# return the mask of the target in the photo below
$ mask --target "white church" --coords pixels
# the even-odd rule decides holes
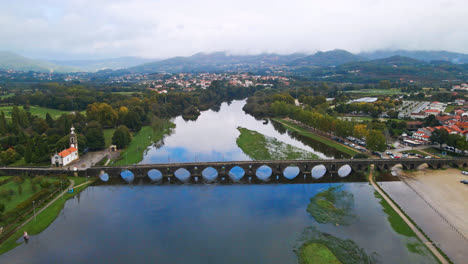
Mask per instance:
[[[79,159],[78,150],[78,146],[77,135],[76,135],[74,127],[72,125],[71,129],[70,138],[70,147],[58,153],[55,153],[51,158],[51,164],[56,167],[65,166]]]

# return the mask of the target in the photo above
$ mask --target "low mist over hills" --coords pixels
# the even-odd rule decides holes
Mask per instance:
[[[162,60],[158,60],[134,57],[125,57],[97,60],[60,60],[50,61],[30,59],[10,52],[0,52],[0,69],[9,70],[47,72],[94,72],[106,69],[114,70],[121,69],[126,69],[131,72],[143,73],[164,72],[172,73],[183,72],[211,72],[234,71],[255,71],[259,72],[268,71],[272,69],[279,70],[283,69],[287,71],[298,69],[302,71],[310,71],[315,68],[325,68],[347,65],[347,67],[359,65],[363,67],[375,66],[381,64],[401,66],[421,66],[429,63],[435,65],[463,64],[468,62],[468,55],[464,54],[444,51],[408,51],[402,50],[365,52],[354,54],[344,50],[334,50],[312,54],[296,53],[287,55],[273,54],[243,55],[232,55],[225,52],[207,53],[200,53],[186,57],[175,57]]]
[[[10,52],[4,51],[0,51],[0,69],[9,70],[26,71],[49,72],[75,72],[80,70],[73,67],[59,65],[49,62],[42,60],[38,60],[27,58],[17,54]]]
[[[60,60],[50,61],[58,65],[59,65],[77,68],[82,71],[91,72],[95,72],[100,70],[109,69],[115,70],[119,69],[123,69],[154,61],[153,59],[148,59],[136,57],[120,57],[116,58],[97,60]]]

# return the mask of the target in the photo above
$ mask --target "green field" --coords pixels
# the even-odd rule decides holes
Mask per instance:
[[[331,251],[324,245],[316,243],[307,243],[301,247],[299,257],[299,264],[314,264],[319,263],[338,264],[342,264]]]
[[[0,186],[0,192],[8,190],[12,190],[14,193],[10,200],[2,198],[1,204],[2,202],[5,206],[5,212],[7,212],[15,207],[22,202],[26,200],[35,193],[39,191],[41,188],[38,184],[36,191],[33,191],[32,188],[31,179],[25,179],[23,183],[19,185],[21,185],[22,191],[20,195],[19,190],[18,184],[14,181],[11,181],[5,184]],[[46,179],[50,182],[56,181],[56,179]]]
[[[56,218],[62,210],[66,201],[79,193],[85,189],[89,184],[87,184],[80,187],[74,189],[74,193],[67,193],[61,198],[56,200],[52,205],[47,208],[42,212],[36,216],[36,220],[31,221],[21,228],[0,245],[0,255],[14,248],[20,244],[15,241],[22,237],[24,231],[28,232],[29,235],[34,235],[38,234],[47,228]],[[84,180],[78,180],[73,177],[76,186],[87,179],[81,178]]]
[[[362,153],[358,151],[347,147],[330,139],[320,136],[314,133],[308,131],[304,128],[291,122],[276,118],[273,118],[273,120],[283,125],[286,129],[297,132],[297,133],[327,145],[334,148],[339,151],[351,156],[353,156],[358,153]]]
[[[112,165],[121,165],[136,164],[140,162],[143,158],[144,152],[151,143],[155,143],[159,141],[175,127],[175,125],[169,121],[165,120],[161,130],[156,131],[155,132],[151,126],[144,126],[139,132],[134,135],[130,144],[120,155],[120,159],[113,162]]]
[[[32,115],[34,115],[38,116],[42,118],[46,118],[45,117],[48,112],[51,116],[51,117],[55,119],[59,117],[60,115],[65,114],[71,113],[71,111],[64,111],[55,109],[40,107],[35,106],[31,106],[29,111],[30,111]],[[4,112],[6,117],[11,117],[13,106],[0,106],[0,111]],[[80,113],[85,114],[85,110]],[[21,108],[23,107],[21,106],[17,106]]]
[[[255,160],[284,160],[307,159],[320,159],[317,155],[307,151],[285,143],[281,142],[274,138],[268,137],[255,131],[249,130],[245,128],[238,127],[240,134],[236,141],[237,145],[251,158]]]
[[[446,113],[450,113],[451,112],[455,109],[455,105],[448,105],[444,112]]]
[[[105,143],[105,147],[108,148],[112,143],[112,138],[115,131],[115,129],[104,129],[104,133]]]

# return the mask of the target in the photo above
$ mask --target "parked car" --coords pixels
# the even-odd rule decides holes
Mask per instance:
[[[424,158],[424,156],[419,154],[417,154],[417,157],[420,158]]]
[[[402,158],[399,156],[394,156],[394,158],[398,159]]]
[[[466,184],[468,184],[468,180],[462,180],[459,182]]]
[[[462,171],[461,173],[464,175],[468,175],[468,171]]]
[[[408,153],[408,155],[413,156],[417,155],[415,154],[417,153],[410,153],[412,152]]]
[[[408,158],[408,155],[407,154],[403,154],[402,157],[403,158]]]
[[[432,156],[427,156],[424,158],[428,159],[432,158]]]
[[[390,152],[386,152],[387,155],[394,155]]]

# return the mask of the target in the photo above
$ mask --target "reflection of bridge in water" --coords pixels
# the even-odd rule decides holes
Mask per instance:
[[[430,168],[437,169],[448,167],[466,167],[468,163],[468,158],[438,159],[352,159],[330,160],[295,160],[273,161],[247,161],[213,162],[177,163],[95,167],[75,172],[63,169],[28,167],[2,167],[0,171],[6,175],[44,175],[61,174],[76,175],[85,177],[118,178],[130,179],[137,178],[154,182],[165,183],[223,183],[228,184],[237,182],[248,183],[303,183],[326,182],[355,181],[363,181],[362,173],[366,172],[369,166],[373,163],[377,170],[386,171],[397,165],[401,165],[404,170],[413,170],[424,164]]]
[[[295,160],[273,161],[246,161],[179,163],[135,165],[110,167],[94,167],[86,170],[86,176],[96,177],[106,173],[110,178],[121,177],[125,179],[142,178],[155,182],[164,183],[208,183],[212,182],[229,184],[238,182],[247,183],[303,183],[326,182],[355,181],[363,181],[362,173],[366,172],[372,163],[377,170],[386,171],[397,165],[401,165],[404,170],[413,170],[424,164],[433,169],[438,169],[446,167],[466,167],[468,163],[468,158],[456,159],[413,159],[354,159],[332,160]]]

